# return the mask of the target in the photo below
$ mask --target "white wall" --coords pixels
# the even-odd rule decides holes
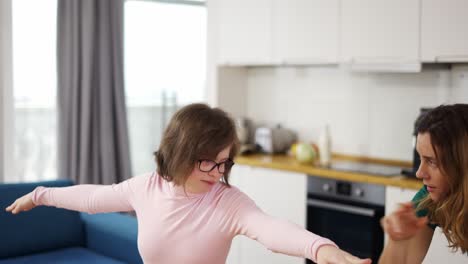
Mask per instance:
[[[11,23],[11,0],[1,0],[0,3],[0,183],[6,180],[8,175],[12,175],[12,159],[13,153],[11,153],[12,147],[12,122],[13,122],[11,114],[13,109],[12,104],[12,66]]]
[[[451,89],[451,102],[468,102],[468,64],[462,64],[453,68],[451,74],[452,72],[451,80],[452,84]]]
[[[329,67],[294,67],[288,68],[280,67],[250,68],[247,75],[247,102],[246,115],[256,121],[269,124],[279,123],[298,132],[300,140],[316,141],[321,130],[325,123],[330,124],[334,152],[392,159],[412,160],[411,136],[414,122],[420,107],[428,107],[450,102],[468,102],[468,66],[457,66],[452,69],[440,66],[427,68],[420,73],[360,73],[352,72],[343,67],[331,66]]]

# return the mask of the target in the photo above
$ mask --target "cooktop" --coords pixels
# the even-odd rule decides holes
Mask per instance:
[[[330,169],[340,171],[355,172],[359,173],[376,175],[389,177],[394,176],[401,175],[402,168],[397,166],[383,165],[377,164],[363,163],[347,161],[335,161],[331,163]]]

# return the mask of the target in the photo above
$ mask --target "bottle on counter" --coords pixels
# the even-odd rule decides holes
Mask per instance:
[[[319,154],[319,162],[320,166],[329,167],[331,162],[331,138],[329,129],[329,125],[327,123],[323,129],[322,133],[320,135],[318,140]]]

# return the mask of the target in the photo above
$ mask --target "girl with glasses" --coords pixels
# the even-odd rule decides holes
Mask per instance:
[[[144,175],[135,177],[121,183],[109,186],[91,185],[82,185],[60,188],[50,188],[38,187],[32,192],[16,200],[7,210],[16,213],[29,210],[40,205],[52,206],[91,213],[126,211],[135,211],[138,221],[138,243],[141,256],[145,263],[164,264],[181,263],[192,264],[221,264],[226,262],[232,240],[236,235],[243,235],[256,240],[272,251],[310,259],[320,264],[359,264],[370,263],[370,259],[362,260],[339,249],[332,241],[314,234],[289,222],[271,217],[258,208],[252,200],[237,188],[229,184],[229,174],[239,147],[239,142],[233,120],[222,110],[202,104],[193,104],[182,108],[174,115],[165,131],[159,149],[154,153],[158,171]]]

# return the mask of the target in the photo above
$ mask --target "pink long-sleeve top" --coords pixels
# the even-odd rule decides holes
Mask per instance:
[[[324,245],[335,245],[332,241],[314,234],[292,223],[269,216],[259,209],[250,198],[234,186],[228,187],[222,183],[216,183],[209,192],[200,194],[185,193],[183,188],[165,180],[154,172],[146,175],[137,176],[118,184],[108,185],[80,185],[58,188],[37,187],[32,194],[32,200],[37,205],[44,205],[91,213],[135,211],[138,219],[138,249],[145,264],[168,264],[179,263],[202,264],[220,264],[225,263],[232,240],[237,235],[244,235],[261,243],[271,251],[316,260],[317,250]]]

